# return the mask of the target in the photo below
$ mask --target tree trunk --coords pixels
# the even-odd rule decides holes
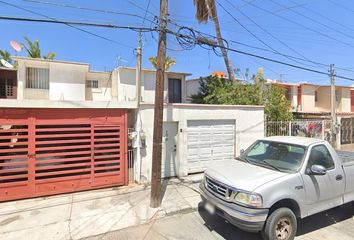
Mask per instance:
[[[214,23],[216,33],[218,40],[218,44],[220,47],[224,60],[230,80],[234,80],[235,79],[230,60],[229,60],[227,51],[225,48],[223,40],[221,33],[218,17],[217,13],[216,6],[213,7],[216,9],[214,9],[212,18]]]

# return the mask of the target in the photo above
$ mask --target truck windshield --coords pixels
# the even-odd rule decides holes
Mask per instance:
[[[305,147],[303,146],[277,142],[263,140],[259,140],[249,147],[241,157],[248,161],[248,162],[261,165],[282,171],[287,171],[294,172],[298,171],[302,164],[303,159],[305,154]]]

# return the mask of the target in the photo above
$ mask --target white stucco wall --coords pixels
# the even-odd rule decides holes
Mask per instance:
[[[291,106],[294,108],[292,109],[297,109],[298,102],[297,101],[297,96],[298,86],[292,86],[291,89],[291,94],[292,92],[291,99]]]
[[[86,73],[86,80],[93,80],[98,81],[98,88],[85,88],[85,99],[91,101],[107,101],[112,100],[112,91],[111,93],[112,85],[112,74],[109,72],[92,72],[92,71]]]
[[[341,88],[341,112],[351,112],[351,95],[350,88]]]
[[[60,100],[81,101],[85,100],[85,88],[86,74],[89,70],[89,66],[87,65],[66,64],[54,62],[50,63],[49,74],[50,83],[49,90],[49,100]]]
[[[136,70],[133,68],[119,68],[116,70],[118,73],[118,80],[117,87],[119,91],[118,96],[118,101],[136,101]],[[154,103],[155,95],[156,71],[152,70],[143,69],[141,76],[141,102],[146,103]],[[186,73],[181,73],[167,72],[165,73],[164,94],[164,102],[168,103],[168,78],[174,78],[181,79],[182,99],[183,103],[187,102],[186,99],[186,88],[185,79]]]
[[[200,88],[199,79],[194,79],[192,80],[187,80],[186,83],[186,93],[187,99],[191,97],[191,95],[196,94],[199,92],[199,86]]]
[[[118,89],[117,83],[112,81],[113,79],[117,82],[117,72],[104,72],[90,71],[88,64],[53,60],[37,59],[21,57],[14,57],[18,64],[18,100],[26,99],[37,100],[66,101],[106,101],[117,100],[118,92],[122,93],[121,96],[124,96],[125,89]],[[49,89],[34,89],[26,88],[26,67],[45,68],[49,69]],[[86,88],[86,80],[94,80],[98,81],[98,88]],[[112,85],[116,88],[112,92]]]
[[[317,87],[318,86],[310,85],[304,85],[306,84],[302,85],[301,92],[302,93],[301,98],[302,98],[301,105],[301,110],[305,112],[307,111],[311,112],[316,111],[315,104],[315,91]]]
[[[178,176],[184,176],[188,174],[188,170],[186,154],[187,154],[186,137],[187,120],[221,120],[219,119],[235,120],[236,122],[235,152],[237,156],[241,149],[245,149],[257,139],[264,137],[264,111],[263,107],[257,106],[233,106],[211,105],[181,104],[169,104],[164,106],[164,122],[178,122],[177,162],[176,163],[178,171],[177,172]],[[151,174],[152,150],[153,126],[154,121],[153,106],[152,104],[141,104],[141,114],[142,128],[146,136],[146,149],[142,150],[142,172],[141,170],[142,179],[150,180]]]
[[[57,100],[74,101],[85,101],[85,88],[86,74],[89,70],[89,65],[87,64],[76,63],[57,61],[52,61],[41,59],[26,58],[20,57],[14,57],[18,64],[18,100],[27,99]],[[26,88],[26,67],[41,68],[45,68],[49,69],[49,89],[34,89]]]

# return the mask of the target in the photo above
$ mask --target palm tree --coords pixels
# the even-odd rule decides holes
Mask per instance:
[[[4,50],[0,50],[0,58],[3,59],[8,62],[11,63],[12,61],[10,57],[10,53],[8,51]],[[3,65],[0,61],[0,66],[4,66]]]
[[[47,55],[43,56],[44,59],[53,60],[55,58],[56,54],[57,53],[51,52],[50,51]]]
[[[227,70],[230,79],[234,81],[234,76],[230,60],[229,60],[227,51],[225,47],[221,33],[220,26],[215,3],[215,0],[193,0],[194,4],[196,7],[196,19],[201,23],[207,23],[208,19],[213,20],[215,29],[217,37],[218,43],[220,47],[221,51]]]
[[[52,60],[55,58],[56,54],[57,53],[51,52],[50,52],[46,55],[41,56],[41,51],[40,47],[39,42],[38,40],[33,41],[33,42],[26,37],[23,38],[26,40],[26,44],[22,44],[22,45],[26,50],[28,54],[28,57],[35,58],[42,58],[50,60]]]
[[[33,42],[26,37],[23,38],[25,39],[27,44],[22,44],[22,45],[26,50],[28,54],[28,57],[35,58],[41,58],[41,52],[38,39]]]
[[[172,66],[176,64],[176,61],[170,57],[168,55],[165,59],[165,70],[168,71]],[[151,62],[155,69],[157,69],[157,57],[150,57],[149,60]]]

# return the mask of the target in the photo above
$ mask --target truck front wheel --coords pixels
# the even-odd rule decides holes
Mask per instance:
[[[294,240],[297,229],[297,221],[295,216],[293,212],[288,208],[280,208],[271,213],[266,222],[265,226],[262,232],[262,237],[266,240]]]

